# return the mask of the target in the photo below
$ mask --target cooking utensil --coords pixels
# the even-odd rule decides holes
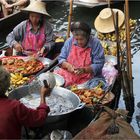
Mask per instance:
[[[48,116],[46,120],[47,123],[53,123],[64,119],[68,117],[69,117],[70,114],[77,110],[82,109],[85,105],[85,103],[81,103],[81,102],[78,96],[69,90],[61,87],[56,87],[52,90],[51,94],[62,96],[65,100],[70,100],[73,105],[73,109],[68,112],[60,113],[62,114],[58,115]],[[18,88],[13,91],[10,92],[8,97],[11,99],[16,99],[18,100],[28,95],[30,96],[28,89],[28,85],[24,85],[26,86],[20,87]]]

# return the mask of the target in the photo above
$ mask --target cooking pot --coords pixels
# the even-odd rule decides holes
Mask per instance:
[[[73,109],[68,112],[65,112],[58,115],[48,115],[47,119],[46,120],[47,123],[52,123],[57,122],[68,117],[69,117],[70,114],[75,111],[81,109],[85,106],[85,103],[81,103],[81,101],[78,96],[71,91],[67,89],[60,87],[54,87],[54,88],[51,93],[52,94],[61,96],[65,99],[63,100],[67,100],[71,101],[71,102],[73,105]],[[26,85],[21,87],[20,87],[10,92],[8,97],[11,99],[15,99],[19,100],[19,99],[24,97],[28,95],[29,95],[28,87],[30,86]]]

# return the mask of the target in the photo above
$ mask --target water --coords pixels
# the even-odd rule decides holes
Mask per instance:
[[[57,2],[55,3],[52,4],[54,5],[48,4],[48,13],[52,14],[53,20],[50,21],[54,25],[54,29],[56,32],[61,31],[67,31],[68,17],[69,10],[69,6],[66,4]],[[94,29],[94,25],[93,24],[96,17],[100,11],[102,9],[107,6],[104,6],[92,8],[78,7],[74,6],[73,11],[72,21],[76,21],[80,20],[85,21]],[[134,87],[135,103],[135,107],[137,103],[138,102],[140,101],[139,88],[140,79],[139,74],[140,69],[139,68],[140,63],[139,58],[140,52],[139,52],[135,54],[132,60],[133,62],[132,68],[133,72],[134,81]],[[140,1],[132,1],[129,3],[130,7],[130,17],[134,19],[140,19],[139,9],[140,5]],[[140,135],[139,130],[139,128],[135,119],[137,115],[140,115],[140,108],[139,110],[136,106],[135,108],[135,112],[133,116],[132,126],[133,126],[136,132],[136,133]],[[5,37],[8,32],[6,29],[3,34],[3,36],[0,36],[0,43],[4,44],[5,40]],[[112,6],[114,9],[115,7],[123,10],[124,8],[125,7],[121,4],[117,4]],[[124,108],[124,103],[122,98],[121,96],[120,107],[123,108]]]

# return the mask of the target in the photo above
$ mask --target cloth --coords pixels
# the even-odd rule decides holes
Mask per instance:
[[[89,42],[88,43],[86,47],[88,48],[92,48],[91,49],[90,55],[92,64],[89,66],[91,66],[93,70],[94,76],[98,76],[101,75],[102,71],[102,67],[103,67],[105,61],[104,52],[104,51],[99,40],[98,39],[93,37],[94,36],[90,36]],[[74,40],[73,36],[67,40],[64,45],[58,58],[58,60],[60,64],[64,61],[66,61],[71,51],[73,39],[74,41],[74,45],[78,47],[78,44],[76,40]]]
[[[84,48],[76,46],[74,45],[76,44],[72,44],[71,52],[67,58],[67,62],[71,64],[77,68],[87,67],[87,66],[91,65],[91,58],[90,56],[91,48]],[[93,75],[89,74],[83,74],[79,75],[71,73],[64,69],[61,68],[56,71],[56,73],[57,73],[64,77],[65,81],[65,86],[69,86],[73,84],[81,84],[87,81],[93,77]]]
[[[118,70],[115,69],[114,65],[111,64],[113,63],[106,62],[102,70],[102,74],[105,78],[105,79],[108,84],[109,85],[114,84],[115,81],[118,74]]]
[[[100,81],[102,84],[102,89],[105,90],[106,90],[106,89],[108,86],[107,82],[106,82],[104,77],[94,77],[94,78],[90,80],[86,83],[85,88],[90,89],[91,89],[99,85]]]
[[[30,27],[31,26],[29,22],[27,22],[26,33],[22,42],[22,47],[23,45],[24,50],[30,50],[34,52],[38,52],[43,46],[45,42],[44,25],[40,28],[40,30],[39,34],[35,34],[31,32]]]
[[[16,100],[12,100],[7,98],[0,98],[0,134],[0,139],[20,139],[21,135],[21,126],[31,127],[35,127],[40,126],[44,123],[45,123],[46,118],[49,112],[50,111],[48,106],[45,104],[41,104],[37,109],[37,110],[30,109],[24,106],[23,104]]]
[[[105,106],[105,111],[101,113],[100,117],[94,123],[94,121],[90,123],[91,124],[77,134],[73,139],[76,140],[140,140],[140,138],[134,131],[130,124],[127,123],[124,118],[126,116],[125,113],[126,113],[125,110],[119,110],[115,111],[110,109],[106,107]],[[116,125],[118,129],[118,133],[111,133],[116,129],[114,129]],[[112,119],[115,119],[115,126],[114,124],[114,120]]]
[[[10,32],[6,38],[7,44],[11,47],[18,42],[18,43],[22,43],[23,40],[26,34],[26,32],[27,24],[28,20],[26,20],[22,22],[15,27],[11,33]],[[43,24],[45,27],[44,26],[45,30],[44,32],[45,36],[45,42],[43,46],[44,47],[48,50],[46,51],[50,51],[52,47],[53,45],[54,47],[55,42],[54,44],[53,37],[54,37],[53,34],[53,30],[50,24],[51,23],[49,23],[44,20],[44,24]],[[38,27],[38,31],[34,33],[33,30],[33,28],[31,24],[30,25],[30,31],[35,34],[37,34],[35,35],[39,34],[40,30],[40,27]]]

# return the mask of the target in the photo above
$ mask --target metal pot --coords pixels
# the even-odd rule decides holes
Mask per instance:
[[[72,102],[74,109],[68,112],[60,114],[61,115],[55,115],[51,116],[49,115],[46,120],[47,123],[52,123],[57,122],[68,117],[69,117],[70,114],[75,111],[81,109],[85,106],[85,103],[81,103],[81,102],[78,96],[69,90],[61,87],[56,87],[52,90],[51,94],[58,95],[62,96],[65,100],[70,100]],[[26,86],[20,87],[10,92],[8,97],[11,99],[15,99],[19,100],[21,98],[27,96],[25,95],[29,95],[28,86],[27,84]]]

